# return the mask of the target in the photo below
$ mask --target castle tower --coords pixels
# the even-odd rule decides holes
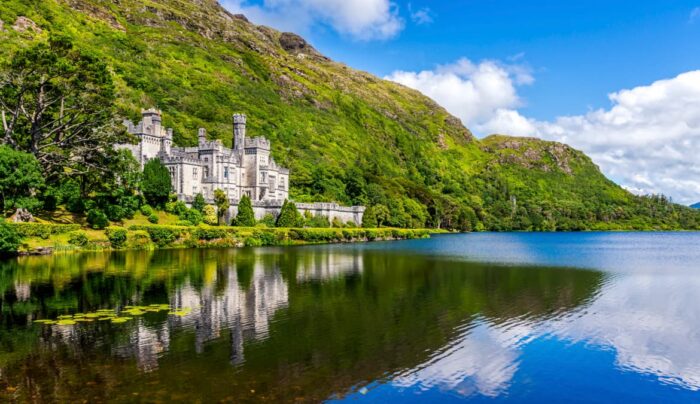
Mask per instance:
[[[234,136],[233,140],[234,150],[243,150],[245,146],[246,124],[246,116],[243,114],[234,114],[233,118]]]
[[[198,133],[198,141],[199,145],[206,143],[206,130],[203,128],[199,128]]]
[[[143,127],[144,131],[154,135],[157,135],[159,132],[161,124],[161,112],[156,109],[152,108],[147,110],[142,110],[142,117]],[[149,126],[151,129],[148,131]]]

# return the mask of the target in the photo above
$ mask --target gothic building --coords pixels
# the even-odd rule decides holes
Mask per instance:
[[[252,201],[282,201],[288,198],[289,190],[289,170],[278,166],[270,154],[270,141],[263,137],[250,138],[246,136],[246,115],[238,114],[233,115],[233,149],[225,148],[220,140],[207,140],[205,129],[199,129],[197,147],[174,147],[172,130],[162,127],[161,112],[154,109],[142,111],[142,120],[136,126],[130,121],[125,121],[128,132],[138,137],[138,144],[121,144],[116,147],[130,150],[136,159],[142,166],[150,159],[159,158],[171,173],[173,189],[181,200],[190,200],[199,192],[207,199],[212,199],[215,189],[222,189],[231,200],[238,200],[244,195],[248,195]]]

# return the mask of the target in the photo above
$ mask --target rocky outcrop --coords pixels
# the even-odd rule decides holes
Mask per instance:
[[[19,16],[13,25],[13,29],[18,32],[23,33],[30,31],[36,33],[41,33],[42,29],[32,20],[28,18],[23,16]]]

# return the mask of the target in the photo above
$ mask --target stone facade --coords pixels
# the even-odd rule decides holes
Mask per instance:
[[[261,219],[267,214],[278,215],[284,201],[289,198],[289,170],[277,165],[271,155],[271,145],[269,140],[263,137],[250,138],[246,137],[246,115],[238,114],[233,115],[233,149],[225,148],[220,140],[207,141],[205,129],[198,129],[198,145],[194,147],[177,147],[173,145],[173,130],[162,127],[161,112],[154,109],[142,110],[142,121],[135,125],[127,119],[124,123],[129,133],[137,137],[138,144],[116,144],[117,148],[130,150],[134,157],[143,167],[149,159],[158,158],[170,171],[173,189],[180,199],[189,205],[198,193],[202,194],[208,203],[212,203],[214,190],[221,189],[228,195],[231,207],[225,216],[227,221],[236,216],[239,199],[244,195],[248,195],[252,202],[256,219]],[[301,214],[308,211],[313,215],[327,216],[331,222],[336,218],[343,222],[353,222],[361,225],[365,208],[361,206],[346,207],[333,203],[295,203]]]
[[[162,125],[160,110],[150,109],[142,112],[142,121],[135,125],[129,121],[125,121],[128,132],[137,137],[140,143],[119,145],[116,147],[129,149],[142,166],[150,159],[158,157],[171,173],[173,189],[181,200],[192,198],[200,192],[207,200],[213,199],[214,189],[222,189],[231,200],[238,200],[244,195],[248,195],[252,201],[268,201],[288,199],[289,170],[278,166],[270,154],[271,145],[268,139],[262,137],[254,138],[246,138],[246,115],[239,114],[233,115],[233,149],[225,148],[220,140],[207,140],[205,129],[198,129],[198,145],[194,147],[174,147],[172,129],[165,129]]]

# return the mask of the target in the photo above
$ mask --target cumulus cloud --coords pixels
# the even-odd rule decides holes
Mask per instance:
[[[385,78],[418,90],[432,98],[461,119],[468,126],[477,127],[490,120],[502,110],[507,110],[518,107],[522,104],[517,94],[516,86],[531,84],[534,80],[528,69],[519,65],[510,65],[488,60],[476,63],[464,58],[452,64],[438,66],[436,69],[418,72],[396,71]]]
[[[594,110],[582,115],[560,116],[551,121],[540,121],[526,117],[517,110],[523,103],[517,93],[517,86],[531,84],[534,80],[529,70],[521,65],[487,61],[477,64],[463,59],[454,64],[419,72],[395,72],[387,78],[418,90],[434,99],[479,134],[500,133],[522,136],[532,136],[564,142],[584,151],[600,166],[604,173],[627,189],[638,194],[663,193],[682,203],[700,202],[700,71],[687,72],[670,79],[660,80],[649,85],[626,89],[609,94],[610,107]]]
[[[399,16],[397,4],[389,0],[266,0],[260,5],[255,5],[246,0],[223,0],[222,5],[234,13],[242,13],[256,23],[272,26],[284,30],[305,33],[313,26],[320,25],[330,27],[341,34],[360,40],[389,39],[395,36],[404,28],[404,20]]]

